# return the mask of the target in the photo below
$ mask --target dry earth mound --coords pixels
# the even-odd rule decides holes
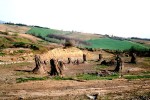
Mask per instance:
[[[69,47],[71,48],[57,48],[47,52],[47,53],[42,54],[41,57],[42,60],[50,60],[52,58],[56,59],[60,59],[65,60],[69,58],[81,58],[83,55],[83,51],[79,49],[74,47]]]

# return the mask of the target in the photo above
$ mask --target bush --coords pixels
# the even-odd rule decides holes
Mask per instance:
[[[69,40],[66,40],[65,44],[63,45],[66,47],[73,47],[74,46],[73,41]]]
[[[39,50],[39,47],[37,45],[31,44],[30,48],[34,50]]]
[[[135,53],[139,56],[150,56],[150,49],[146,48],[140,48],[132,46],[129,50],[125,50],[125,51],[130,53],[130,55],[133,53]]]

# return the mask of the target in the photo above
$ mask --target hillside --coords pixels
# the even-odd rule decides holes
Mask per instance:
[[[45,40],[51,43],[54,43],[64,45],[66,40],[72,41],[73,42],[75,46],[83,48],[85,47],[88,48],[97,48],[102,49],[119,50],[126,50],[131,48],[132,47],[137,47],[143,49],[149,47],[149,41],[147,41],[136,39],[132,39],[132,41],[122,38],[120,39],[122,40],[118,40],[118,38],[114,38],[110,39],[108,37],[110,36],[97,34],[84,33],[73,31],[67,31],[52,29],[44,27],[36,26],[25,26],[11,25],[1,24],[0,27],[0,31],[7,32],[10,34],[15,34],[19,33],[19,36],[25,38],[32,40],[32,42],[40,41]],[[24,34],[25,33],[27,34]]]
[[[107,38],[101,38],[97,39],[89,40],[87,41],[92,45],[87,47],[94,48],[108,49],[113,50],[126,50],[132,48],[130,47],[135,47],[141,49],[147,49],[149,48],[141,44],[125,40],[118,40]]]
[[[39,27],[30,27],[32,28],[28,31],[27,32],[28,34],[32,34],[33,35],[41,38],[50,42],[58,43],[60,44],[64,44],[65,42],[65,40],[70,40],[74,41],[74,44],[79,47],[96,48],[104,49],[117,50],[126,50],[131,48],[132,47],[136,47],[141,49],[145,49],[147,45],[142,45],[144,44],[148,44],[148,42],[143,43],[143,44],[137,42],[139,41],[130,41],[126,39],[122,38],[121,39],[120,41],[117,37],[115,38],[110,39],[106,38],[110,36],[108,36],[96,34],[84,33],[72,31],[73,32],[58,30],[51,29]]]

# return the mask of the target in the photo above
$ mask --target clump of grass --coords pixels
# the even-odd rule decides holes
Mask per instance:
[[[78,74],[77,79],[88,80],[110,80],[115,79],[119,77],[119,74],[117,73],[103,77],[99,76],[96,74],[85,74],[79,75]]]
[[[51,78],[54,80],[73,80],[73,78],[71,77],[63,77],[58,76]]]
[[[43,80],[47,80],[49,78],[47,77],[27,77],[25,78],[17,78],[16,81],[18,83],[31,81]]]
[[[130,79],[128,80],[137,79],[147,79],[148,78],[149,80],[150,76],[150,75],[127,75],[123,77],[126,79]]]
[[[109,66],[103,65],[99,65],[101,66],[95,66],[95,69],[98,70],[104,69],[108,67]]]
[[[141,72],[144,74],[150,74],[150,71],[143,71],[145,72]]]
[[[5,53],[0,52],[0,56],[5,56]]]
[[[19,71],[18,73],[17,71],[15,75],[20,76],[20,75],[24,75],[25,73],[26,72]]]

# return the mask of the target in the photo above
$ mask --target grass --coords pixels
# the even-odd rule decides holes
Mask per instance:
[[[69,33],[69,32],[58,30],[47,28],[46,28],[32,27],[31,28],[27,33],[30,34],[37,36],[40,36],[45,37],[49,34],[65,34]]]
[[[114,75],[110,75],[105,77],[101,77],[95,74],[85,74],[77,75],[75,78],[71,77],[64,77],[56,76],[51,78],[47,77],[33,77],[19,78],[16,79],[16,82],[19,83],[31,81],[35,81],[46,80],[50,79],[55,80],[111,80],[119,78],[119,74],[117,73],[112,74]],[[129,80],[138,79],[149,79],[150,77],[150,75],[126,75],[122,77]],[[19,75],[24,73],[18,73]]]
[[[54,80],[73,80],[73,78],[71,77],[63,77],[58,76],[51,78]]]
[[[7,54],[0,52],[0,56],[5,56]]]
[[[122,40],[116,40],[108,38],[100,38],[98,39],[89,40],[86,42],[88,42],[92,45],[87,47],[92,48],[100,48],[104,49],[117,50],[125,50],[129,49],[133,46],[137,48],[144,48],[142,49],[146,48],[148,48],[143,45],[138,43],[137,43],[125,40],[120,41]]]
[[[16,81],[18,83],[31,81],[43,80],[47,80],[49,78],[47,77],[27,77],[25,78],[17,78]]]
[[[131,80],[134,79],[149,79],[150,77],[150,75],[125,75],[124,78],[127,79]]]
[[[144,74],[150,74],[150,71],[143,71],[145,72],[141,72]]]
[[[9,68],[18,67],[22,67],[34,64],[30,62],[24,62],[20,63],[9,64],[5,65],[7,64],[1,65],[0,66],[0,67],[5,68]]]
[[[120,74],[116,73],[115,74],[104,77],[101,77],[95,74],[85,74],[79,75],[78,74],[77,79],[86,80],[110,80],[115,79],[119,77],[119,75]]]
[[[109,67],[105,65],[101,65],[99,66],[95,66],[96,71],[97,70],[101,70]]]

